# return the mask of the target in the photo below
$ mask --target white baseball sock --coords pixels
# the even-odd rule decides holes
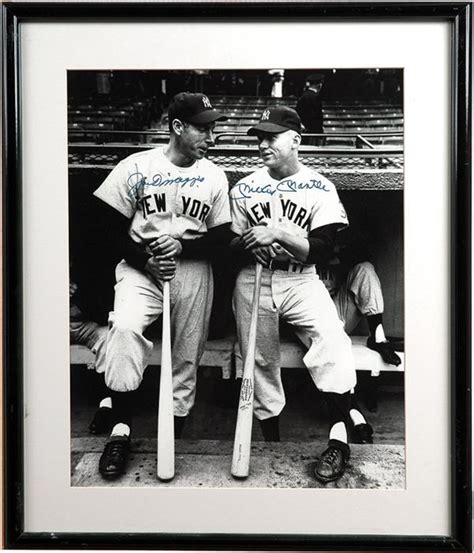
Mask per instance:
[[[119,436],[124,437],[128,437],[130,434],[130,429],[129,425],[122,423],[118,423],[113,427],[110,438],[111,437],[117,437]]]
[[[366,424],[366,420],[362,414],[361,412],[356,409],[352,408],[349,413],[352,420],[355,426],[361,424]]]
[[[100,401],[99,406],[100,407],[112,408],[112,398],[110,397],[105,397]]]
[[[347,431],[345,423],[341,421],[334,424],[331,428],[329,436],[329,440],[337,440],[342,442],[347,443]]]
[[[375,331],[375,342],[385,342],[387,341],[382,324],[378,324]]]

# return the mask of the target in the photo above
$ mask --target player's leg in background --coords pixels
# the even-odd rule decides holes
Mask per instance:
[[[393,347],[387,339],[384,332],[383,323],[384,302],[381,284],[378,276],[372,263],[368,262],[364,262],[358,264],[352,268],[347,277],[348,288],[354,299],[355,304],[362,315],[366,316],[370,334],[366,345],[371,349],[378,352],[386,363],[398,366],[401,362],[400,358],[395,352]]]
[[[108,327],[99,327],[96,332],[96,339],[93,345],[90,349],[95,355],[94,367],[99,381],[98,386],[99,399],[98,403],[98,407],[89,425],[89,432],[96,435],[109,433],[113,425],[114,417],[112,399],[109,388],[105,385],[105,377],[104,372],[105,368],[104,357],[105,356]]]
[[[285,396],[281,379],[278,313],[273,302],[271,291],[271,271],[264,268],[262,274],[257,330],[255,361],[255,378],[254,413],[259,422],[265,441],[280,441],[278,418],[285,404]],[[248,346],[249,329],[251,317],[255,272],[253,267],[247,267],[242,270],[237,278],[233,299],[233,307],[236,320],[237,332],[242,359],[245,359]]]
[[[209,323],[213,298],[213,274],[209,263],[201,260],[182,260],[177,260],[176,275],[171,282],[171,328],[173,371],[173,384],[175,427],[175,438],[180,438],[187,417],[194,404],[196,391],[197,371],[207,338],[209,330]]]
[[[341,282],[337,291],[332,297],[334,302],[340,319],[343,323],[345,332],[349,335],[358,325],[362,317],[361,313],[355,302],[355,296],[351,289],[355,284],[353,276],[358,274],[358,272],[351,271],[346,279]],[[351,390],[350,405],[350,415],[349,426],[351,437],[353,443],[373,443],[373,428],[367,421],[357,399],[357,389]]]
[[[74,297],[78,288],[76,284],[70,281],[70,294],[71,298],[70,311],[70,343],[73,344],[83,345],[90,349],[96,356],[96,361],[87,367],[96,371],[95,392],[100,399],[98,408],[89,426],[90,433],[99,434],[110,431],[112,422],[112,401],[110,395],[110,391],[105,384],[103,372],[103,361],[102,359],[107,332],[107,327],[100,326],[94,321],[88,320],[78,305]]]

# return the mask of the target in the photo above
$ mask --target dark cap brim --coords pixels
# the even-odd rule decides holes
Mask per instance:
[[[250,128],[247,132],[248,135],[256,135],[260,131],[271,133],[279,133],[284,132],[290,130],[295,130],[274,123],[266,122],[262,122]]]
[[[220,113],[215,110],[207,110],[187,119],[188,122],[196,124],[207,124],[216,121],[226,121],[227,117]]]

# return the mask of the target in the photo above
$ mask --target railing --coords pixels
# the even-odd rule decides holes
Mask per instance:
[[[132,137],[136,137],[141,136],[141,137],[150,136],[162,137],[168,139],[169,137],[169,131],[147,130],[113,130],[97,128],[91,128],[89,129],[69,129],[68,132],[69,137],[73,136],[96,135],[103,135],[112,137],[122,135],[128,135]]]
[[[306,136],[336,140],[349,138],[354,142],[351,147],[302,145],[299,152],[301,160],[305,165],[327,176],[339,189],[354,190],[403,190],[403,148],[399,146],[377,146],[371,142],[388,136],[392,137],[395,133],[378,132],[359,134],[341,132],[329,135],[314,134]],[[134,153],[157,147],[157,143],[150,140],[167,142],[169,134],[163,131],[105,131],[100,129],[86,132],[97,138],[104,134],[109,137],[128,136],[133,138],[136,142],[69,142],[69,169],[76,172],[90,171],[104,173],[111,170],[121,160]],[[247,174],[263,166],[256,142],[242,143],[222,143],[227,138],[249,138],[246,133],[218,133],[215,146],[209,149],[207,157],[226,172],[230,185],[234,184]],[[84,136],[83,131],[71,131]],[[148,142],[139,142],[135,139],[148,140]],[[402,133],[397,133],[397,137],[402,138]]]
[[[70,137],[75,136],[100,135],[113,137],[127,135],[131,137],[153,137],[167,139],[169,138],[169,132],[157,130],[112,130],[96,128],[88,129],[69,129],[68,133]],[[361,136],[370,137],[403,137],[403,131],[375,131],[370,130],[356,133],[350,131],[346,132],[314,133],[303,133],[303,137],[312,137],[331,138],[340,137],[356,139]],[[230,131],[228,132],[221,132],[215,133],[215,144],[221,143],[226,138],[248,137],[245,131]]]
[[[370,148],[320,148],[302,145],[299,152],[300,157],[305,164],[317,170],[331,171],[338,170],[348,171],[353,170],[359,170],[400,171],[403,166],[403,149],[396,147],[379,149],[374,147]],[[155,147],[155,144],[119,144],[69,143],[69,167],[82,169],[86,168],[112,168],[122,159],[134,153]],[[229,144],[225,145],[217,145],[209,149],[207,157],[225,170],[234,171],[254,170],[263,165],[256,145],[246,145]]]
[[[313,146],[306,146],[304,145],[300,147],[300,154],[313,153],[311,154],[326,157],[346,155],[348,156],[353,155],[357,157],[375,157],[395,155],[399,156],[403,155],[403,148],[389,148],[379,149],[374,146],[369,149],[355,148],[320,148]],[[126,151],[132,153],[154,148],[156,145],[151,143],[139,144],[129,144],[119,143],[107,144],[85,143],[69,143],[69,153],[112,153]],[[244,156],[247,152],[250,155],[258,154],[258,146],[230,144],[221,145],[223,144],[209,148],[209,155],[218,155],[218,152],[224,152],[230,155],[235,155]]]
[[[309,138],[321,138],[326,139],[341,138],[352,139],[355,141],[361,137],[392,137],[403,138],[403,131],[374,131],[370,130],[365,132],[359,133],[338,131],[340,132],[320,133],[303,133],[302,136]],[[227,132],[220,132],[215,134],[215,143],[218,144],[223,142],[229,138],[243,138],[248,137],[247,133],[243,131],[229,131]]]
[[[364,171],[401,172],[403,168],[403,145],[375,144],[388,138],[403,141],[403,132],[369,131],[362,133],[339,132],[328,134],[309,133],[303,137],[321,139],[327,144],[312,145],[302,144],[299,151],[302,161],[307,165],[321,172],[346,171]],[[148,130],[130,131],[115,131],[99,129],[71,130],[69,134],[94,139],[90,141],[69,141],[69,168],[74,169],[111,169],[122,159],[134,153],[153,148],[168,141],[169,133],[165,131]],[[263,165],[259,155],[258,147],[254,138],[250,137],[244,132],[228,132],[216,133],[214,146],[209,149],[207,157],[227,171],[239,173],[246,170],[254,170]],[[397,177],[399,189],[402,177]],[[339,140],[343,141],[336,145],[330,143]],[[122,141],[114,141],[116,137],[121,137]],[[124,141],[123,137],[132,139],[128,142]]]

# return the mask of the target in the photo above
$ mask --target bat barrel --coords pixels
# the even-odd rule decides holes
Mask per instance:
[[[236,478],[246,478],[249,473],[251,439],[253,419],[254,387],[254,372],[257,330],[259,302],[260,294],[262,270],[262,265],[257,262],[255,270],[255,281],[252,302],[252,310],[247,351],[244,365],[238,411],[231,469],[231,474]]]
[[[170,320],[170,285],[169,281],[163,281],[163,311],[162,334],[162,350],[158,412],[157,437],[157,477],[162,480],[169,480],[173,478],[175,473],[175,460],[174,427],[172,375],[171,341]]]

